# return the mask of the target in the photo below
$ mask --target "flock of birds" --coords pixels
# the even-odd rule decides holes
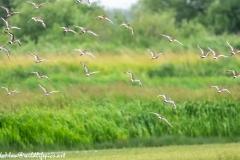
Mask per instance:
[[[19,39],[15,39],[15,37],[13,33],[7,31],[14,29],[20,30],[21,28],[15,26],[11,26],[9,22],[5,19],[1,17],[2,21],[6,24],[6,30],[8,30],[4,32],[10,36],[10,40],[7,44],[13,44],[17,42],[21,47],[21,42]],[[221,54],[216,53],[212,48],[207,47],[209,51],[205,52],[198,44],[197,46],[200,51],[201,51],[202,55],[200,56],[203,60],[203,58],[207,58],[210,54],[211,52],[214,56],[214,60],[218,59],[220,57],[224,57],[224,58],[228,57],[228,56]],[[92,29],[81,27],[82,26],[77,26],[75,27],[81,29],[81,34],[87,33],[91,34],[95,36],[100,36],[91,30]],[[165,95],[161,94],[163,95],[159,95],[156,97],[163,97],[164,99],[163,103],[170,103],[173,105],[174,109],[176,109],[176,105],[174,101],[170,98]],[[128,71],[123,73],[130,75],[130,82],[135,82],[139,83],[139,86],[142,86],[142,83],[140,79],[136,79],[132,73]],[[46,25],[41,17],[33,17],[27,22],[29,23],[32,21],[36,22],[40,22],[45,29]],[[4,9],[5,9],[7,13],[6,18],[8,18],[20,13],[21,12],[13,12],[8,9],[8,8],[1,6],[0,7]],[[93,58],[97,58],[94,55],[87,50],[78,49],[74,49],[80,52],[80,56],[85,55],[89,55],[93,57]],[[81,62],[80,61],[81,64],[84,68],[86,72],[86,76],[90,76],[94,74],[101,72],[99,71],[90,72],[87,66]],[[169,43],[173,42],[177,42],[181,45],[184,45],[179,41],[173,37],[162,34],[160,34],[164,37],[168,39]],[[109,23],[114,24],[113,22],[108,16],[104,15],[101,15],[94,18],[93,19],[105,20],[111,22]],[[131,30],[131,35],[133,36],[134,35],[134,31],[133,27],[129,24],[128,23],[124,23],[119,25]],[[41,59],[36,55],[32,53],[28,53],[35,58],[35,63],[40,63],[44,61],[50,61],[46,59]],[[60,91],[52,91],[50,92],[44,88],[44,87],[39,84],[38,84],[40,88],[45,92],[44,97],[48,96],[51,94]],[[37,75],[37,79],[45,78],[49,81],[49,77],[46,75],[42,75],[38,72],[33,70],[32,74],[36,74]],[[233,48],[226,40],[226,44],[230,47],[231,51],[231,56],[236,54],[240,52],[240,50]],[[151,54],[152,57],[151,60],[157,59],[162,53],[156,54],[149,49],[146,50]],[[219,94],[220,93],[224,91],[228,92],[230,94],[229,90],[225,88],[221,88],[218,86],[211,86],[212,88],[216,88]],[[71,32],[75,34],[79,34],[77,32],[72,29],[65,27],[61,27],[63,30],[64,34],[67,32]],[[150,112],[150,113],[155,114],[158,118],[163,120],[165,121],[172,127],[171,125],[165,117],[159,114],[154,112]],[[32,2],[26,1],[29,3],[33,5],[34,6],[34,10],[39,8],[48,3],[37,4]],[[6,46],[0,46],[0,50],[2,50],[6,52],[9,59],[10,59],[10,52]],[[18,92],[20,91],[16,90],[11,91],[10,89],[6,87],[1,87],[7,90],[7,95],[11,95],[13,93],[20,93]],[[234,76],[233,78],[236,78],[240,76],[235,70],[227,70],[227,72],[232,72]],[[83,1],[81,0],[76,0],[76,3],[80,3]],[[90,0],[86,0],[86,2],[90,4]],[[49,0],[50,3],[51,0]]]

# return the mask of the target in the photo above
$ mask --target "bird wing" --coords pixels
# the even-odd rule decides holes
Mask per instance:
[[[86,0],[88,4],[89,3],[90,5],[90,0]]]
[[[220,55],[217,56],[219,57],[228,57],[228,56],[220,54]]]
[[[1,16],[1,18],[5,23],[7,27],[10,25],[8,21],[7,21],[3,18]]]
[[[77,34],[77,32],[73,31],[75,30],[69,29],[69,31],[74,33]]]
[[[91,74],[95,74],[101,72],[99,71],[93,71],[95,72],[91,72]]]
[[[152,57],[156,56],[154,55],[156,54],[147,48],[147,51],[151,53]]]
[[[139,84],[141,87],[142,85],[141,80],[137,79],[139,80],[134,80],[140,83]]]
[[[10,60],[10,51],[4,46],[2,47],[0,47],[0,50],[4,50],[7,54],[7,55]]]
[[[37,60],[39,60],[39,57],[36,55],[32,53],[28,53],[32,56]]]
[[[114,24],[111,19],[107,18],[104,19],[108,20],[110,23]]]
[[[46,25],[42,19],[39,19],[41,20],[37,20],[42,23],[43,27],[46,28]]]
[[[49,94],[56,92],[61,92],[59,91],[53,91],[49,92]]]
[[[131,30],[132,34],[133,36],[134,34],[134,29],[131,27],[127,27]]]
[[[2,6],[1,7],[1,8],[5,9],[8,14],[10,11],[9,9]]]
[[[18,90],[14,90],[11,92],[19,93],[19,91]]]
[[[96,58],[92,53],[88,52],[86,53],[84,53],[90,55],[95,58]]]
[[[172,127],[172,126],[165,117],[162,116],[161,119],[165,121]]]
[[[219,86],[211,86],[211,88],[217,88],[215,89],[219,90]]]
[[[226,91],[231,94],[229,90],[227,89],[222,89],[222,91]]]
[[[46,94],[47,91],[44,87],[39,84],[39,87],[43,89]]]
[[[89,73],[89,69],[86,67],[88,66],[86,66],[81,62],[80,62],[85,69],[86,73]]]
[[[149,113],[154,114],[158,116],[159,118],[159,114],[152,112]]]
[[[181,42],[175,39],[172,41],[174,41],[182,45],[183,45]]]
[[[87,32],[94,35],[95,36],[99,36],[99,35],[90,30],[87,31]]]
[[[230,48],[232,52],[234,49],[228,42],[227,40],[226,42],[227,44]]]
[[[15,26],[10,28],[15,29],[21,30],[20,29],[22,28],[16,27]]]
[[[132,73],[130,72],[123,72],[130,75],[131,79],[134,79],[134,77]]]
[[[9,32],[7,32],[5,31],[6,34],[10,35],[11,40],[14,40],[14,34],[13,34]]]
[[[176,109],[176,105],[174,101],[170,100],[168,100],[168,102],[173,104],[174,108],[175,109]]]
[[[202,54],[203,56],[204,54],[204,52],[202,48],[198,45],[197,46],[201,52]]]
[[[227,70],[227,72],[231,72],[235,75],[238,73],[234,70]]]
[[[216,54],[215,51],[208,47],[207,48],[215,55]]]
[[[48,81],[49,79],[50,78],[46,75],[42,75],[42,77],[45,77]]]
[[[80,28],[84,33],[86,29],[82,27],[78,26],[75,27]]]
[[[7,87],[1,87],[7,90],[7,92],[11,92],[10,91]]]
[[[126,23],[123,23],[118,26],[125,26],[126,28]]]
[[[167,99],[167,96],[165,95],[159,95],[156,97],[164,97],[162,98]]]
[[[95,19],[99,18],[103,19],[103,16],[98,16],[93,19]]]
[[[171,39],[171,37],[163,34],[160,34],[163,36],[169,39]]]

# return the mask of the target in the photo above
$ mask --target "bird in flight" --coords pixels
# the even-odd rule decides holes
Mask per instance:
[[[82,34],[87,33],[93,34],[95,36],[100,36],[98,34],[94,33],[91,29],[78,26],[76,26],[76,27],[81,29],[82,31],[81,35]]]
[[[167,103],[172,103],[174,107],[174,109],[176,109],[176,105],[174,101],[169,98],[165,95],[159,95],[156,97],[163,97],[164,98],[164,102]]]
[[[229,47],[230,47],[231,51],[231,55],[234,55],[240,52],[240,50],[233,48],[228,42],[227,40],[226,42]]]
[[[21,13],[19,12],[11,12],[8,8],[1,6],[0,7],[6,10],[7,14],[6,18],[7,17],[10,17],[14,15]]]
[[[176,42],[182,45],[184,45],[176,39],[177,38],[172,37],[162,34],[161,35],[169,39],[169,43],[174,42]]]
[[[135,78],[131,72],[124,72],[125,74],[129,74],[131,79],[130,78],[130,82],[138,82],[140,87],[142,86],[142,84],[140,80]]]
[[[86,72],[86,76],[89,76],[96,73],[97,73],[101,72],[99,71],[90,72],[88,68],[88,67],[81,62],[80,62],[84,68]]]
[[[124,23],[118,26],[125,26],[125,29],[127,29],[127,28],[131,30],[132,36],[134,35],[134,30],[130,24],[129,24]]]
[[[34,72],[34,71],[30,73],[35,74],[36,74],[38,78],[36,79],[40,79],[44,77],[49,81],[49,77],[46,75],[42,75],[38,72]]]
[[[156,54],[150,50],[148,48],[147,50],[150,54],[151,52],[152,57],[151,60],[156,59],[158,58],[160,54],[161,54],[163,53]]]
[[[48,96],[53,93],[58,92],[60,91],[50,91],[52,92],[47,91],[44,87],[39,84],[39,87],[42,88],[45,93],[44,95],[44,99],[47,95]]]
[[[39,17],[32,17],[28,22],[28,23],[32,20],[34,20],[34,22],[41,22],[44,28],[46,28],[46,26],[44,22],[41,17],[37,16]]]
[[[240,74],[239,74],[234,70],[228,70],[225,72],[232,72],[234,76],[233,78],[238,78],[240,75]]]
[[[39,8],[43,6],[43,5],[47,3],[43,3],[39,4],[33,2],[27,1],[27,2],[31,4],[35,7],[34,10]]]
[[[39,63],[43,61],[51,61],[46,59],[41,59],[36,55],[32,53],[28,53],[35,58],[35,63]]]
[[[220,93],[223,91],[227,91],[230,95],[230,91],[229,90],[224,88],[220,88],[219,86],[211,86],[211,88],[215,88],[219,91],[217,92]]]
[[[75,49],[75,51],[79,51],[81,53],[80,56],[84,55],[85,54],[91,55],[92,57],[96,58],[94,55],[87,50],[77,49]]]
[[[9,60],[10,58],[10,52],[7,48],[6,46],[0,46],[0,50],[4,50],[7,54]]]
[[[5,89],[6,89],[8,93],[6,94],[9,95],[10,95],[14,93],[19,93],[19,91],[17,90],[10,91],[7,87],[1,87]]]
[[[206,53],[204,52],[202,48],[198,45],[197,46],[200,51],[201,51],[202,55],[203,56],[199,56],[203,59],[204,58],[206,58],[210,55],[208,54],[212,51],[210,51]]]
[[[103,19],[108,21],[113,24],[114,24],[110,18],[107,18],[109,17],[105,15],[101,15],[94,18],[95,19],[99,18],[97,19],[101,20]]]
[[[1,16],[1,19],[5,22],[6,26],[6,30],[16,29],[20,30],[21,28],[13,26],[11,26],[9,22],[3,18]]]
[[[168,123],[168,126],[169,124],[172,128],[172,126],[165,117],[157,113],[151,112],[150,113],[157,115],[158,119],[161,119]]]
[[[229,57],[221,54],[217,54],[215,51],[208,47],[208,48],[214,55],[214,59],[218,59],[220,57],[224,57],[226,58]]]
[[[66,32],[72,32],[76,34],[78,33],[73,30],[69,28],[65,27],[60,27],[64,29],[63,33],[64,31],[64,35]]]
[[[21,47],[21,41],[19,39],[15,40],[14,34],[13,34],[9,32],[3,31],[10,36],[10,41],[7,43],[12,44],[17,42]]]

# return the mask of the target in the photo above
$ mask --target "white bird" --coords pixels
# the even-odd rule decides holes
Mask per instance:
[[[41,17],[37,16],[39,17],[32,17],[28,22],[28,23],[32,20],[34,20],[34,22],[38,22],[37,21],[42,23],[43,27],[46,28],[46,26],[44,22]]]
[[[64,29],[64,33],[68,32],[72,32],[76,34],[78,33],[73,30],[69,28],[65,27],[60,27]]]
[[[174,109],[176,109],[176,105],[174,101],[169,98],[165,95],[159,95],[156,97],[163,97],[164,98],[164,102],[167,103],[172,103],[174,107]]]
[[[141,88],[142,84],[140,80],[135,78],[131,72],[124,72],[125,74],[129,74],[131,79],[130,78],[130,82],[138,82]]]
[[[60,91],[50,91],[52,92],[47,91],[44,87],[39,84],[38,84],[40,88],[42,88],[45,93],[44,97],[48,96],[53,93],[58,92]]]
[[[224,88],[220,88],[219,86],[211,86],[211,88],[215,88],[219,91],[217,92],[220,93],[223,91],[227,91],[230,95],[230,91],[229,90]]]
[[[4,50],[7,54],[7,55],[10,60],[10,52],[7,48],[6,46],[0,46],[0,50]]]
[[[165,117],[159,114],[153,112],[149,112],[158,116],[158,119],[161,119],[168,123],[172,128],[172,126]]]
[[[6,30],[16,29],[20,30],[22,28],[11,26],[10,23],[3,18],[1,16],[1,19],[5,22],[6,26]]]
[[[38,72],[31,72],[32,74],[36,74],[38,78],[36,79],[40,79],[44,77],[49,81],[49,77],[46,75],[42,75]]]
[[[96,73],[97,73],[101,72],[99,71],[90,72],[87,66],[86,66],[81,62],[80,62],[84,68],[86,72],[86,76],[89,76]]]
[[[10,17],[16,14],[19,14],[21,12],[11,12],[8,8],[1,6],[0,7],[6,10],[7,14],[6,18],[7,17]]]
[[[240,52],[240,50],[236,49],[233,48],[228,42],[227,40],[226,42],[229,47],[230,47],[231,51],[231,55],[234,55]]]
[[[107,20],[111,23],[114,24],[111,19],[110,19],[105,15],[101,15],[94,18],[95,19],[99,18],[98,19],[100,20],[105,19],[103,20]]]
[[[163,53],[156,54],[150,50],[148,48],[147,50],[150,54],[151,52],[152,57],[151,60],[156,59],[158,58],[160,54],[161,54]]]
[[[27,1],[29,3],[33,5],[34,5],[35,9],[34,7],[34,10],[39,8],[43,6],[45,4],[47,3],[45,3],[37,4],[33,2]]]
[[[39,63],[43,61],[49,61],[51,60],[44,59],[40,59],[37,55],[30,53],[29,54],[34,57],[36,61],[35,62],[35,63]]]
[[[10,95],[15,92],[15,93],[19,93],[19,91],[17,90],[10,91],[7,87],[1,87],[5,89],[6,89],[8,93],[6,94],[9,95]]]
[[[124,23],[118,26],[125,26],[125,29],[127,29],[127,28],[131,30],[132,36],[134,35],[134,29],[130,26],[132,25]]]
[[[210,48],[208,47],[207,47],[214,55],[214,59],[218,59],[220,57],[224,57],[226,58],[229,57],[221,54],[216,54],[216,52]]]
[[[81,29],[82,31],[81,35],[82,34],[87,33],[93,34],[95,36],[100,36],[98,34],[94,33],[91,29],[78,26],[76,26],[76,27]]]
[[[168,36],[163,34],[160,34],[163,36],[169,39],[169,43],[174,42],[174,41],[182,45],[183,45],[183,44],[173,37]]]
[[[201,52],[202,54],[203,55],[199,57],[204,58],[205,58],[209,56],[209,53],[212,51],[210,51],[206,53],[204,52],[202,48],[198,45],[197,46]]]
[[[94,55],[87,50],[77,49],[74,50],[81,52],[79,53],[81,53],[80,56],[84,55],[85,54],[91,55],[92,57],[96,58]]]
[[[10,36],[10,41],[7,43],[12,44],[16,42],[21,46],[21,41],[19,39],[15,40],[14,34],[13,34],[9,32],[3,31]]]
[[[234,76],[233,78],[235,78],[240,77],[240,73],[239,75],[235,70],[228,70],[225,72],[232,72]]]

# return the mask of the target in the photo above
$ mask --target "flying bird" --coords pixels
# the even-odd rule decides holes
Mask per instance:
[[[129,74],[131,79],[130,78],[130,82],[138,82],[140,87],[142,86],[142,84],[140,80],[135,78],[131,72],[124,72],[125,74]]]
[[[131,30],[132,34],[133,37],[134,33],[134,29],[130,26],[132,25],[124,23],[118,26],[125,26],[125,29],[127,29],[127,28]]]
[[[1,87],[5,89],[6,89],[8,93],[6,94],[9,95],[10,95],[14,93],[15,91],[15,93],[19,93],[19,91],[17,90],[10,91],[7,87]]]
[[[52,92],[47,91],[44,87],[39,84],[38,84],[40,88],[42,88],[45,93],[44,95],[44,99],[47,95],[48,96],[53,93],[58,92],[60,91],[50,91]]]
[[[40,79],[44,77],[49,81],[49,77],[46,75],[42,75],[38,72],[31,72],[32,74],[36,74],[38,78],[36,79]]]
[[[103,19],[108,21],[113,24],[114,24],[110,18],[109,18],[105,15],[101,15],[94,18],[95,19],[99,18],[97,19],[101,20]]]
[[[9,32],[3,31],[10,36],[10,41],[7,43],[12,44],[17,42],[21,47],[21,41],[19,39],[15,40],[14,34],[13,34]]]
[[[34,22],[38,22],[37,21],[42,23],[43,27],[46,28],[46,26],[44,22],[41,17],[37,16],[39,17],[32,17],[28,22],[28,23],[32,20],[34,20]]]
[[[5,22],[6,26],[6,30],[16,29],[20,30],[22,28],[16,27],[11,26],[9,22],[3,18],[1,16],[1,19]]]
[[[213,50],[211,48],[207,47],[214,55],[214,59],[218,59],[219,57],[223,57],[227,58],[228,56],[220,54],[218,54]]]
[[[88,68],[88,67],[81,62],[80,62],[84,68],[86,72],[86,76],[89,76],[96,73],[97,73],[101,72],[99,71],[90,72]]]
[[[49,61],[51,60],[44,59],[40,59],[37,55],[30,53],[29,54],[35,58],[35,63],[39,63],[43,61]]]
[[[174,107],[174,109],[176,109],[176,105],[174,101],[169,98],[165,95],[159,95],[156,97],[163,97],[164,98],[164,102],[167,103],[172,103]]]
[[[223,91],[227,91],[230,95],[230,91],[229,90],[224,88],[220,88],[219,86],[211,86],[211,88],[215,88],[219,91],[217,92],[220,93]]]
[[[34,10],[39,8],[43,6],[43,5],[47,3],[43,3],[39,4],[33,2],[27,1],[27,2],[31,4],[35,7]]]
[[[82,31],[81,35],[82,34],[87,33],[93,34],[95,36],[100,36],[98,34],[94,33],[91,29],[78,26],[76,26],[76,27],[81,29]]]
[[[169,43],[174,42],[176,42],[182,45],[184,45],[176,39],[177,38],[172,37],[162,34],[161,35],[169,39]]]
[[[149,112],[156,115],[157,115],[158,119],[161,119],[168,123],[168,126],[169,124],[172,128],[172,126],[165,117],[159,114],[153,112]]]
[[[240,73],[239,75],[235,70],[228,70],[225,72],[232,72],[234,76],[233,78],[237,78],[240,77]]]
[[[68,32],[72,32],[76,34],[78,33],[73,30],[69,28],[65,27],[60,27],[64,29],[63,33],[64,31],[64,33]]]
[[[7,54],[7,55],[10,60],[10,52],[7,48],[6,46],[0,46],[0,50],[4,50]]]
[[[201,59],[206,58],[210,55],[208,54],[212,51],[210,51],[206,53],[204,51],[198,44],[197,46],[200,51],[201,51],[202,55],[201,57],[200,55]]]
[[[87,50],[77,49],[75,49],[75,51],[79,51],[80,52],[80,56],[84,55],[85,54],[91,55],[92,57],[96,58],[94,55]]]
[[[76,3],[81,3],[83,1],[81,0],[76,0]],[[90,1],[88,0],[85,1],[90,4]]]
[[[156,54],[150,50],[148,48],[147,50],[150,54],[151,52],[152,57],[151,60],[156,59],[158,58],[160,54],[161,54],[163,53]]]
[[[7,14],[6,18],[7,17],[10,17],[14,15],[21,13],[19,12],[11,12],[9,9],[2,6],[0,6],[2,8],[6,10]]]
[[[231,51],[231,55],[234,55],[240,52],[240,50],[233,48],[228,42],[227,40],[226,42],[229,47],[230,47]]]

